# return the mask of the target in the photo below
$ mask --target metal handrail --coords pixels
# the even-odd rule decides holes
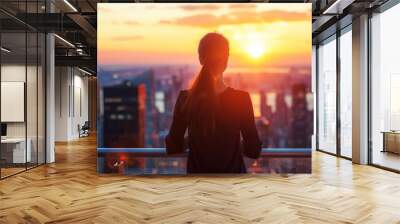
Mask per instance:
[[[187,153],[173,154],[167,154],[165,148],[97,148],[97,152],[101,154],[114,153],[122,153],[133,154],[139,157],[187,157]],[[263,148],[262,150],[261,157],[311,157],[311,148]]]

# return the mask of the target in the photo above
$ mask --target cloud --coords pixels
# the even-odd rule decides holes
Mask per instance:
[[[136,21],[125,21],[124,24],[130,26],[135,25],[139,25],[140,23]]]
[[[111,13],[114,11],[110,8],[102,5],[99,5],[97,8],[98,12],[103,13]]]
[[[159,23],[166,24],[173,24],[177,25],[197,27],[206,28],[214,28],[225,25],[235,25],[251,23],[269,23],[282,21],[286,22],[299,21],[307,21],[311,19],[311,13],[307,12],[289,12],[281,10],[259,11],[238,11],[234,13],[230,13],[219,16],[214,15],[209,13],[205,13],[183,17],[173,20],[164,20]]]
[[[127,21],[115,20],[111,20],[111,24],[114,25],[122,25],[131,26],[135,26],[140,25],[140,23],[136,21]]]
[[[243,3],[236,3],[232,4],[229,4],[229,9],[238,10],[244,10],[255,9],[256,7],[256,5],[255,4]]]
[[[196,4],[193,4],[189,5],[183,5],[179,7],[182,9],[188,11],[193,11],[210,10],[217,10],[221,8],[221,6],[216,4],[200,4],[194,5]]]
[[[165,24],[172,24],[188,26],[207,27],[215,27],[219,25],[220,25],[220,18],[212,14],[199,14],[197,15],[189,16],[176,19],[177,20],[164,20],[160,21],[160,23]]]
[[[114,41],[130,41],[137,40],[145,38],[144,37],[140,35],[132,35],[128,36],[120,36],[112,37],[111,39]]]

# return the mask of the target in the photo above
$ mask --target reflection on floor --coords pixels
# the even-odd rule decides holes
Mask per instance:
[[[30,163],[26,164],[3,164],[3,166],[1,169],[1,178],[4,178],[18,173],[24,171],[33,167],[35,167],[38,165],[35,163]]]
[[[25,170],[25,167],[21,168],[17,167],[19,168],[1,168],[1,176],[2,178],[15,174],[19,172],[21,172]]]
[[[386,223],[399,223],[400,217],[400,191],[400,175],[370,166],[356,165],[347,160],[318,152],[313,153],[312,174],[292,175],[193,175],[185,177],[157,176],[146,177],[114,175],[98,175],[96,168],[96,139],[88,137],[78,141],[56,146],[56,163],[42,166],[0,181],[0,223]]]
[[[378,151],[374,151],[373,158],[373,162],[374,164],[386,167],[400,171],[400,155],[398,154],[393,153],[389,152],[383,152],[376,150]]]

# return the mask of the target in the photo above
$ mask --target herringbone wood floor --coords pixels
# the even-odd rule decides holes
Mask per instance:
[[[99,176],[96,172],[95,138],[87,138],[80,141],[57,145],[57,163],[40,167],[10,178],[0,181],[0,223],[179,223],[374,223],[400,223],[400,175],[371,167],[354,165],[348,161],[317,152],[313,154],[313,174],[284,176],[270,175],[164,177]]]

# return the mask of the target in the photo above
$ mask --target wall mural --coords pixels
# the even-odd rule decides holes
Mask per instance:
[[[99,3],[98,8],[98,154],[98,173],[141,174],[231,173],[311,173],[311,136],[313,132],[313,100],[311,89],[311,4],[239,3],[175,4],[117,4]]]

